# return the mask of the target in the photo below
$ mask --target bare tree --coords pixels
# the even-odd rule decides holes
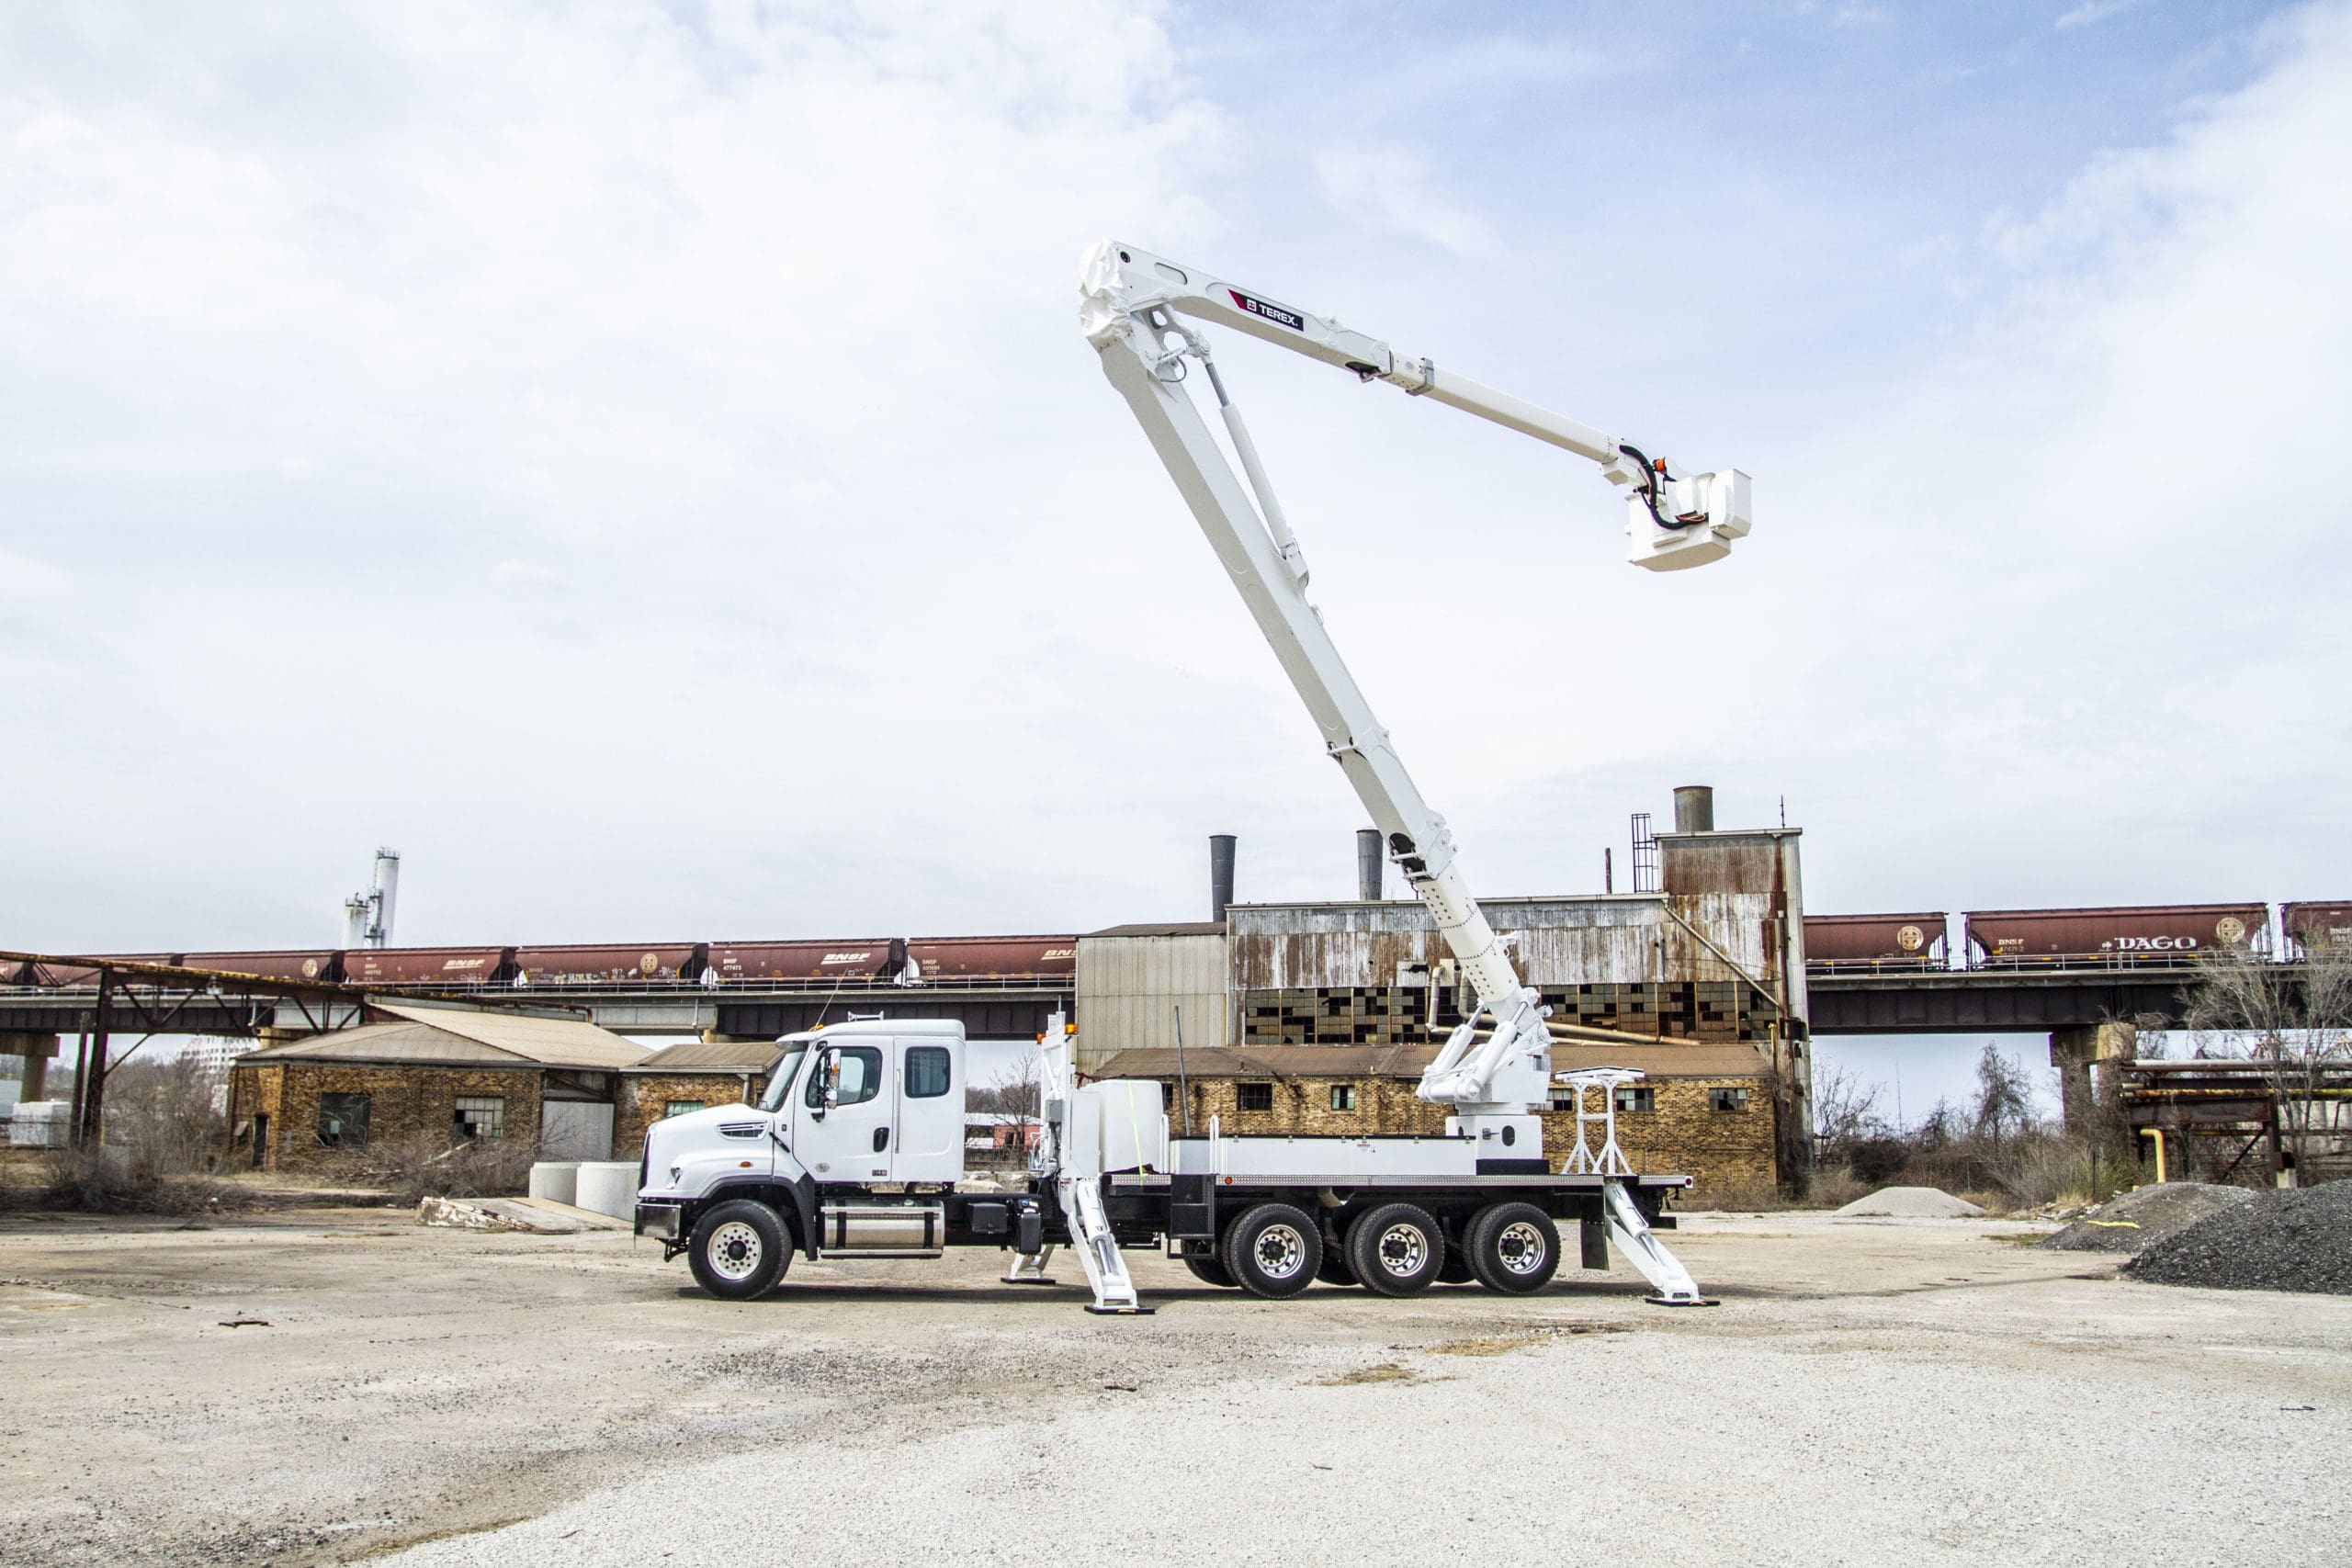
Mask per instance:
[[[216,1107],[218,1077],[186,1056],[164,1062],[129,1062],[119,1066],[107,1074],[107,1143],[124,1150],[133,1171],[144,1178],[176,1176],[207,1168],[223,1143],[223,1119]]]
[[[1843,1063],[1826,1066],[1816,1063],[1813,1082],[1815,1135],[1826,1152],[1838,1153],[1866,1138],[1884,1135],[1888,1130],[1879,1110],[1883,1085],[1866,1084],[1851,1066]]]
[[[1042,1118],[1041,1063],[1035,1055],[1029,1055],[997,1070],[987,1091],[993,1100],[992,1108],[1011,1131],[1013,1149],[1028,1150]]]
[[[2024,1131],[2033,1121],[2030,1081],[2022,1066],[2001,1054],[1996,1045],[1988,1042],[1981,1055],[1977,1069],[1978,1088],[1972,1129],[1976,1136],[1997,1145],[2005,1136]]]
[[[2276,1102],[2280,1143],[2300,1174],[2313,1156],[2352,1136],[2352,1126],[2342,1118],[2342,1101],[2324,1091],[2343,1089],[2352,1077],[2352,946],[2313,943],[2300,964],[2272,963],[2240,944],[2202,952],[2196,956],[2197,977],[2185,1011],[2199,1055],[2259,1063],[2267,1088]]]

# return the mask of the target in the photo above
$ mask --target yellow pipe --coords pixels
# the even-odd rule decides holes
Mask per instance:
[[[2140,1130],[2141,1136],[2154,1140],[2156,1163],[2156,1177],[2158,1185],[2167,1181],[2165,1149],[2164,1135],[2161,1130],[2153,1128],[2143,1128]]]

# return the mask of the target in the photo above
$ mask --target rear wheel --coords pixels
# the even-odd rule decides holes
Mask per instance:
[[[1468,1233],[1469,1261],[1480,1283],[1498,1292],[1525,1294],[1539,1291],[1551,1281],[1558,1267],[1560,1248],[1558,1230],[1552,1218],[1537,1206],[1524,1202],[1505,1202],[1490,1206],[1475,1219]]]
[[[1468,1258],[1465,1243],[1456,1242],[1449,1245],[1437,1273],[1437,1282],[1450,1284],[1476,1283],[1476,1277]]]
[[[1338,1240],[1325,1236],[1322,1259],[1316,1277],[1324,1283],[1343,1288],[1353,1288],[1360,1283],[1350,1263],[1343,1239]]]
[[[698,1284],[710,1294],[727,1300],[752,1300],[773,1288],[782,1278],[788,1264],[789,1251],[784,1226],[775,1212],[759,1201],[739,1199],[718,1203],[705,1213],[696,1225],[688,1250],[690,1267]]]
[[[1349,1258],[1357,1278],[1372,1292],[1393,1297],[1416,1293],[1436,1280],[1446,1252],[1442,1228],[1427,1211],[1410,1203],[1391,1203],[1374,1210],[1353,1224],[1348,1237]]]
[[[1287,1203],[1267,1202],[1250,1208],[1231,1224],[1223,1241],[1222,1257],[1227,1269],[1239,1286],[1254,1294],[1271,1299],[1284,1299],[1301,1293],[1317,1277],[1325,1249],[1316,1223],[1303,1211]]]
[[[1221,1260],[1209,1257],[1185,1256],[1181,1259],[1189,1271],[1203,1283],[1220,1288],[1238,1288],[1237,1282]]]

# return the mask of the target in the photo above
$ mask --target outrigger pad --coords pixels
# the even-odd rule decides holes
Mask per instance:
[[[1676,1299],[1659,1295],[1652,1295],[1642,1298],[1646,1303],[1670,1307],[1712,1307],[1721,1304],[1718,1298],[1707,1298]]]
[[[1140,1304],[1132,1306],[1109,1306],[1089,1303],[1083,1308],[1089,1314],[1100,1315],[1152,1315],[1156,1314],[1156,1308]]]
[[[1058,1283],[1053,1277],[1027,1276],[1020,1278],[1005,1278],[1000,1281],[1009,1285],[1024,1286],[1051,1286]]]

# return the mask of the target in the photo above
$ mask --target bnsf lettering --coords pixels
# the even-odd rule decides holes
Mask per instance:
[[[1050,960],[1066,959],[1074,957],[1074,949],[1052,949],[1045,952],[1042,955],[1043,960]]]
[[[445,961],[443,966],[444,972],[481,969],[488,963],[488,959],[477,957],[462,959],[454,958]]]
[[[820,965],[827,964],[865,962],[870,959],[871,953],[861,952],[859,953],[828,953],[820,961]]]

